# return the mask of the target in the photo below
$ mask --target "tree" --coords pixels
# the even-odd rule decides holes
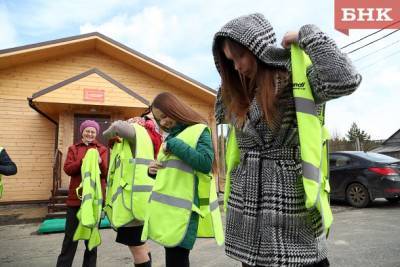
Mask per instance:
[[[365,132],[365,131],[360,129],[355,122],[353,122],[350,129],[349,130],[346,135],[347,139],[351,142],[355,142],[357,138],[358,138],[360,142],[363,142],[368,141],[371,139],[370,135]]]

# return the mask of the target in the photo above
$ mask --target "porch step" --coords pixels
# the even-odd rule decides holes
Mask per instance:
[[[66,211],[67,207],[65,203],[50,203],[48,206],[48,212],[51,213],[58,212],[62,211],[62,212]]]
[[[46,219],[59,218],[64,218],[66,217],[66,213],[65,211],[61,211],[59,212],[55,212],[49,213],[46,215]]]
[[[63,195],[57,195],[55,196],[54,196],[50,198],[50,202],[55,203],[56,203],[60,202],[65,203],[68,197],[69,196]]]
[[[56,196],[68,196],[69,189],[67,188],[58,188],[55,193]]]

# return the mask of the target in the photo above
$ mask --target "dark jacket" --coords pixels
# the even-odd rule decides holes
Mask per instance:
[[[8,176],[9,175],[13,175],[17,173],[17,167],[15,163],[11,160],[7,153],[5,149],[3,148],[0,154],[0,175],[4,175]]]
[[[211,136],[208,130],[204,130],[200,136],[195,150],[192,148],[183,141],[175,137],[187,127],[187,125],[177,124],[170,132],[166,139],[167,146],[167,150],[179,158],[195,170],[204,173],[208,173],[211,171],[214,158],[214,154]],[[199,218],[197,213],[192,212],[187,233],[185,237],[179,246],[188,249],[192,249],[197,236],[198,222]],[[195,196],[194,201],[195,205],[199,205],[198,189],[197,188],[199,178],[195,177]]]
[[[81,181],[81,169],[82,161],[88,149],[92,148],[96,148],[99,152],[102,161],[100,165],[101,177],[101,181],[103,192],[103,196],[105,196],[105,192],[106,180],[108,168],[108,149],[104,146],[96,141],[95,141],[86,146],[82,141],[69,147],[66,159],[64,165],[64,170],[67,175],[71,176],[67,201],[67,206],[80,206],[81,200],[79,200],[76,194],[76,188],[80,185]]]

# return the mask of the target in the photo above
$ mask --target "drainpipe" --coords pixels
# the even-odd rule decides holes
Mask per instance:
[[[55,134],[55,138],[54,151],[56,151],[58,146],[58,136],[59,126],[58,122],[54,120],[42,111],[37,107],[35,105],[33,102],[33,98],[32,97],[28,97],[27,99],[30,107],[46,118],[54,124],[55,124],[56,128]]]

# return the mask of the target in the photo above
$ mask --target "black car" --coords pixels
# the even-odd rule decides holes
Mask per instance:
[[[376,198],[385,198],[389,201],[394,202],[400,201],[400,160],[392,157],[376,153],[357,151],[342,151],[330,153],[330,175],[331,199],[338,199],[345,200],[351,205],[355,207],[361,208],[365,207]]]

